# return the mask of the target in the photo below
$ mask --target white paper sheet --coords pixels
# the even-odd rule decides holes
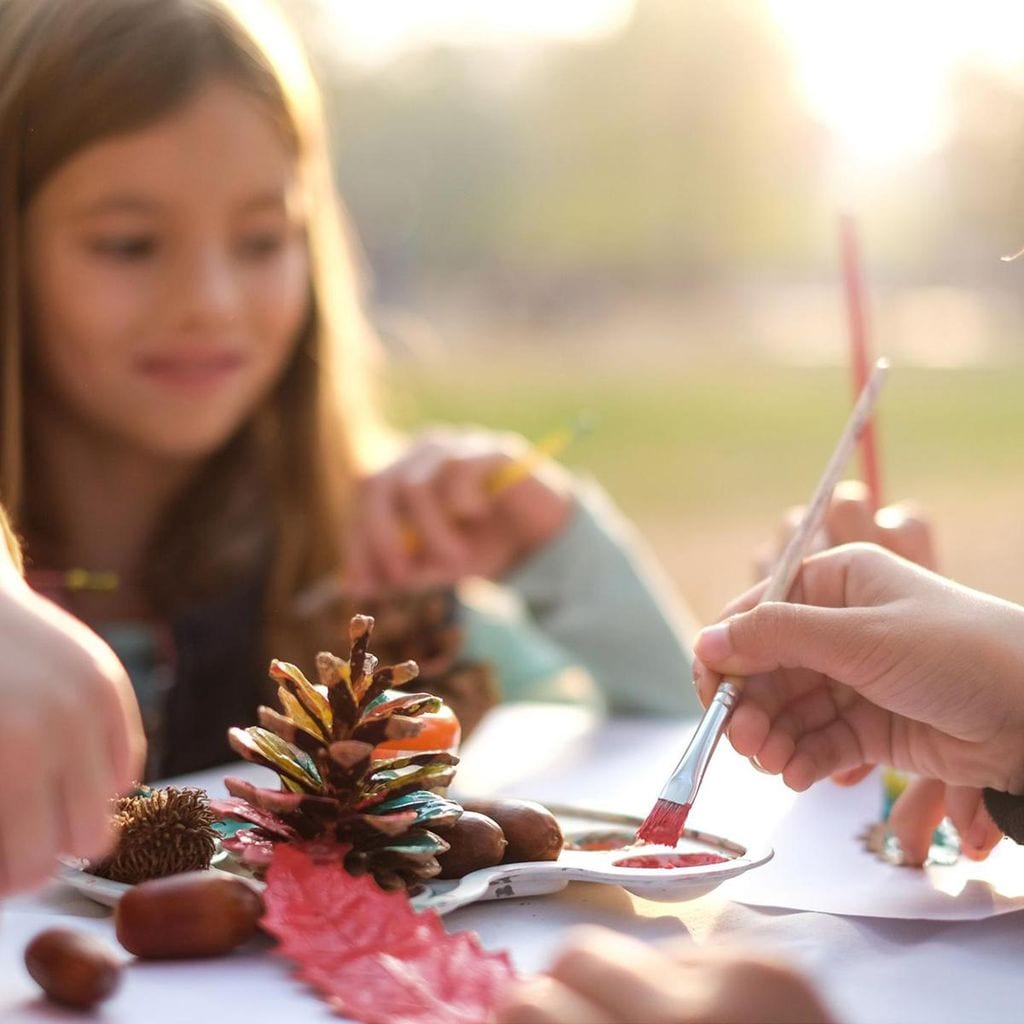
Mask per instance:
[[[772,863],[722,886],[722,897],[758,906],[812,910],[833,914],[925,920],[975,920],[1024,908],[1024,848],[1004,839],[985,862],[977,863],[962,857],[952,866],[930,865],[924,869],[892,866],[865,850],[857,835],[878,818],[882,801],[880,780],[874,774],[856,786],[848,789],[825,782],[800,795],[769,836],[776,852]]]

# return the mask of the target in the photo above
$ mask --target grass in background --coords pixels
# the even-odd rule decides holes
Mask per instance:
[[[707,365],[630,373],[586,366],[499,358],[462,361],[457,366],[405,365],[396,369],[392,416],[406,426],[442,421],[514,430],[535,441],[585,411],[595,416],[596,428],[573,445],[563,461],[598,478],[648,537],[678,585],[702,618],[712,616],[726,597],[748,584],[752,545],[770,536],[784,507],[805,500],[817,482],[852,401],[845,369],[799,368],[755,364]],[[879,426],[884,488],[891,499],[911,496],[923,504],[937,523],[946,572],[1018,600],[1024,598],[1024,532],[1019,526],[1024,484],[1024,366],[954,370],[895,366],[879,403]]]

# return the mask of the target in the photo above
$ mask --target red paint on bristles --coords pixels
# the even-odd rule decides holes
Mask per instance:
[[[637,840],[648,844],[675,846],[681,835],[690,810],[690,804],[679,804],[660,797],[654,807],[637,832]]]

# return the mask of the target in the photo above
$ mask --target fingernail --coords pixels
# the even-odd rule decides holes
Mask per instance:
[[[701,661],[695,657],[692,663],[692,683],[694,688],[698,688],[708,671]]]
[[[695,651],[703,662],[713,665],[726,659],[733,653],[730,631],[730,626],[728,622],[722,622],[705,628],[698,634],[694,647]]]

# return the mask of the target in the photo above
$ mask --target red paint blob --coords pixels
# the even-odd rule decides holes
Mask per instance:
[[[679,853],[677,854],[655,854],[631,857],[614,862],[616,867],[625,867],[655,869],[701,866],[727,862],[730,858],[710,853]]]
[[[637,832],[637,840],[648,844],[674,846],[681,836],[690,808],[690,804],[679,804],[659,798],[652,810]]]

